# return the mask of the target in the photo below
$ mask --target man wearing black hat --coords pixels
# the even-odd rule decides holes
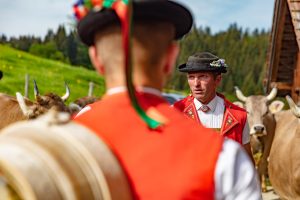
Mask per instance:
[[[191,118],[208,128],[211,128],[219,132],[224,136],[232,139],[243,145],[248,154],[254,163],[250,145],[250,141],[249,126],[247,120],[247,114],[245,110],[233,104],[223,97],[224,96],[216,92],[216,90],[221,81],[221,73],[227,73],[227,66],[224,59],[221,59],[211,53],[205,52],[200,53],[197,53],[189,57],[187,63],[183,64],[178,67],[179,71],[187,73],[188,83],[190,87],[191,93],[188,97],[175,103],[174,106]]]
[[[161,95],[161,91],[167,77],[175,63],[179,48],[175,40],[179,39],[189,31],[192,25],[192,17],[189,11],[181,5],[173,1],[163,0],[141,0],[133,2],[133,34],[132,38],[133,76],[133,82],[137,89],[136,96],[138,101],[144,110],[152,110],[155,115],[165,119],[163,125],[158,128],[149,128],[134,109],[128,94],[125,82],[124,63],[125,56],[122,47],[122,34],[118,18],[114,10],[107,8],[103,8],[99,5],[80,21],[78,27],[78,33],[83,42],[89,46],[89,52],[91,60],[96,70],[105,76],[107,91],[102,100],[86,107],[74,120],[90,128],[107,142],[121,163],[130,181],[134,199],[174,200],[181,199],[260,199],[260,192],[256,177],[256,173],[249,159],[237,144],[231,141],[226,141],[220,136],[212,131],[201,126],[195,126],[179,112],[171,108]]]

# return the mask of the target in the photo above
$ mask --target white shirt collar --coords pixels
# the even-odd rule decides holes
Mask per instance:
[[[117,87],[111,88],[106,91],[106,95],[112,95],[118,93],[124,92],[128,90],[127,89],[125,86],[121,86]]]
[[[138,86],[140,87],[136,87],[136,90],[140,92],[148,93],[161,97],[162,95],[161,96],[161,91],[160,91],[157,89],[149,87],[144,87]],[[118,87],[110,88],[110,89],[106,91],[106,95],[110,95],[123,92],[127,91],[127,88],[124,86],[120,86]]]
[[[206,104],[210,109],[213,113],[214,112],[216,108],[218,100],[218,96],[217,95],[207,104]],[[194,99],[194,103],[197,110],[199,110],[202,105],[205,105],[203,104],[195,98]]]

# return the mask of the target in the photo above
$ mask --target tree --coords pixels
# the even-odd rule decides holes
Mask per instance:
[[[77,55],[78,43],[77,43],[75,38],[76,36],[75,37],[75,32],[71,32],[69,36],[67,38],[67,57],[69,58],[70,62],[72,65],[76,65],[77,63]]]
[[[66,62],[66,60],[62,53],[57,50],[54,42],[49,42],[45,44],[34,44],[30,47],[29,52],[29,53],[46,58],[47,58],[60,61]]]
[[[7,43],[7,38],[3,33],[0,38],[0,43],[5,44],[3,43]]]
[[[58,29],[54,37],[54,40],[56,44],[57,49],[63,53],[65,55],[67,55],[67,38],[65,28],[63,25],[60,25],[58,28]]]
[[[53,30],[49,29],[44,39],[44,43],[46,43],[54,41],[55,34],[54,34]]]

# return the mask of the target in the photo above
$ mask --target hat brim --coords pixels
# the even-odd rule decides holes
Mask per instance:
[[[227,71],[228,70],[224,67],[210,67],[212,68],[198,66],[198,65],[187,66],[187,64],[185,63],[183,64],[182,64],[178,66],[178,70],[181,72],[187,73],[192,72],[211,72],[226,73]]]
[[[175,28],[175,39],[179,39],[189,32],[193,24],[193,18],[189,10],[177,3],[172,1],[144,0],[146,1],[133,1],[133,20],[143,20],[164,21],[169,22],[173,24]],[[84,43],[89,46],[94,45],[94,36],[96,32],[100,30],[109,25],[116,23],[120,23],[118,17],[115,12],[111,9],[102,9],[101,11],[95,12],[91,12],[78,23],[78,32],[79,36]]]

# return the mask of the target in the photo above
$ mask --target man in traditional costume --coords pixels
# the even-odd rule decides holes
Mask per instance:
[[[222,59],[208,52],[199,52],[189,57],[187,62],[179,66],[178,70],[187,74],[188,83],[191,91],[190,95],[174,104],[174,107],[178,109],[190,118],[194,120],[198,123],[208,128],[210,128],[218,132],[223,136],[234,140],[242,145],[254,163],[250,143],[250,135],[249,126],[247,120],[247,114],[245,110],[235,105],[229,101],[221,94],[216,91],[218,86],[221,82],[222,77],[221,73],[227,73],[227,66],[224,59]]]
[[[261,199],[260,191],[255,171],[251,162],[240,146],[233,141],[224,139],[213,131],[202,126],[194,126],[193,122],[185,118],[180,112],[171,108],[161,95],[162,88],[175,63],[179,48],[175,40],[179,39],[191,30],[193,22],[192,16],[188,9],[176,2],[167,0],[138,0],[132,2],[132,6],[126,7],[120,5],[124,1],[117,1],[110,7],[106,6],[112,1],[104,1],[99,4],[94,0],[95,5],[85,17],[79,21],[78,32],[81,39],[89,48],[89,54],[94,67],[97,71],[105,76],[107,91],[102,100],[88,106],[81,111],[74,120],[90,128],[106,141],[121,163],[128,177],[135,199],[171,200],[182,199],[243,199],[252,200]],[[129,25],[127,20],[131,18],[122,12],[131,8],[133,12],[132,42],[124,40],[129,34],[128,29]],[[133,70],[132,85],[128,66],[133,62]],[[132,52],[126,48],[128,44],[132,44]]]

